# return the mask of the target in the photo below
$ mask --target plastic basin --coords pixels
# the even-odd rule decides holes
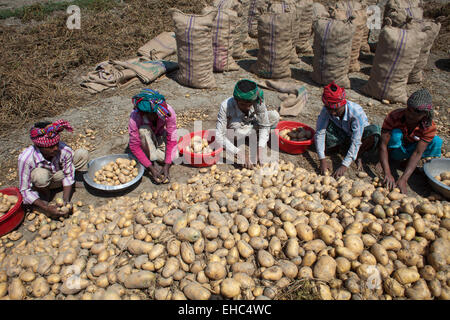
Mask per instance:
[[[0,237],[12,231],[21,224],[24,218],[24,211],[22,206],[22,202],[23,198],[18,188],[11,187],[9,188],[1,189],[0,192],[4,194],[10,195],[14,195],[18,197],[18,201],[10,211],[0,218]]]
[[[195,167],[207,167],[217,163],[223,150],[223,147],[218,148],[211,153],[193,153],[186,150],[186,148],[190,143],[194,136],[199,136],[207,140],[210,145],[215,141],[215,130],[203,130],[201,131],[192,132],[180,138],[177,145],[180,155],[182,155],[184,159],[185,163]]]
[[[280,150],[290,154],[300,154],[305,152],[308,148],[308,147],[314,143],[314,138],[315,130],[305,124],[299,122],[289,121],[280,121],[275,129],[275,133],[278,138],[279,146]],[[285,129],[294,129],[299,127],[303,127],[306,130],[311,132],[311,139],[302,141],[297,141],[287,140],[283,138],[279,135],[279,132]]]

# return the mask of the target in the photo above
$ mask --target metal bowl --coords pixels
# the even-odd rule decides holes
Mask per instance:
[[[431,186],[432,185],[433,189],[442,194],[445,198],[450,199],[450,187],[435,179],[434,177],[445,171],[450,171],[450,158],[443,158],[439,159],[434,159],[431,161],[424,164],[424,170],[425,174],[430,181]]]
[[[143,165],[137,161],[137,160],[133,155],[127,154],[117,154],[113,155],[109,155],[97,158],[92,160],[88,163],[88,171],[83,176],[86,183],[93,188],[104,191],[108,192],[112,192],[121,191],[130,187],[137,183],[142,177],[145,169]],[[113,186],[98,184],[93,181],[95,172],[99,170],[104,166],[112,161],[114,161],[118,158],[125,158],[131,160],[136,160],[137,164],[138,171],[138,175],[132,180],[124,184]]]

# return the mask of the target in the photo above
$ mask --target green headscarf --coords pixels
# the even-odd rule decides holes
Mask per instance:
[[[246,101],[250,101],[254,102],[259,98],[263,102],[264,98],[263,90],[259,88],[257,84],[254,81],[246,79],[242,79],[236,83],[233,94],[233,98]],[[239,84],[243,82],[249,82],[254,85],[254,89],[248,92],[244,92],[239,89]]]

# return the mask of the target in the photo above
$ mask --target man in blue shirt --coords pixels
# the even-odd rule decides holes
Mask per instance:
[[[346,95],[345,90],[332,82],[324,88],[322,99],[324,106],[322,109],[317,121],[315,138],[316,148],[320,161],[320,168],[321,174],[325,174],[330,168],[325,156],[325,151],[340,146],[348,146],[348,151],[340,167],[334,172],[333,177],[339,177],[344,175],[347,169],[355,160],[359,171],[362,167],[361,155],[366,151],[375,152],[381,135],[380,127],[376,125],[370,125],[366,115],[361,106],[345,99]]]

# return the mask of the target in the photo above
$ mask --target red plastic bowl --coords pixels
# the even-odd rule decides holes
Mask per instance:
[[[299,122],[289,121],[280,121],[275,129],[275,133],[278,138],[279,146],[280,150],[290,154],[300,154],[306,151],[308,147],[314,143],[314,138],[315,130],[305,124]],[[279,135],[279,132],[285,129],[292,129],[302,127],[306,130],[310,131],[312,135],[311,139],[303,141],[297,141],[287,140],[283,138]]]
[[[215,130],[203,130],[201,131],[192,132],[180,138],[178,142],[178,148],[180,155],[183,155],[186,163],[191,165],[195,167],[205,167],[210,166],[214,164],[219,160],[221,152],[224,151],[222,147],[213,151],[212,153],[201,154],[197,153],[193,153],[186,150],[186,148],[190,143],[191,139],[195,136],[199,136],[207,140],[209,144],[213,143],[215,140]]]
[[[22,196],[18,188],[11,187],[0,190],[1,193],[9,195],[14,195],[18,197],[18,201],[10,211],[0,218],[0,237],[12,231],[21,224],[24,218],[24,211],[22,205]]]

